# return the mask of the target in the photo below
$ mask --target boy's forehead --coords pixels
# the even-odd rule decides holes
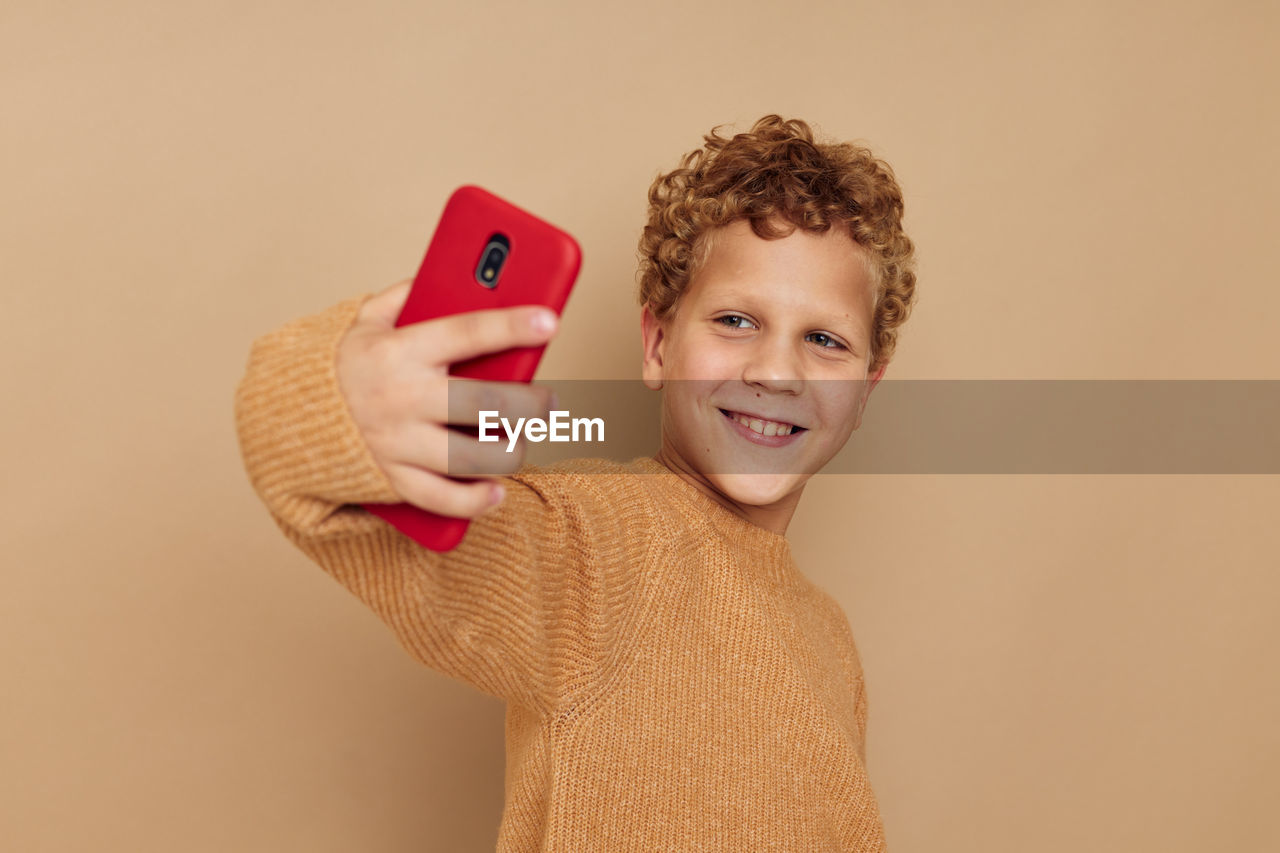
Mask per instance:
[[[691,280],[685,296],[748,296],[766,291],[777,296],[799,290],[849,300],[871,302],[871,277],[867,254],[842,228],[834,227],[823,233],[810,232],[797,228],[786,237],[771,240],[757,236],[747,220],[737,220],[718,229],[711,239],[709,253]]]

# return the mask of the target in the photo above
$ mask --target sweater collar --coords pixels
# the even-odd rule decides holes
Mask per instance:
[[[637,457],[631,461],[629,467],[641,474],[655,474],[670,482],[670,491],[676,495],[692,518],[704,520],[725,537],[734,547],[765,558],[772,569],[782,578],[789,576],[794,565],[789,541],[785,536],[757,525],[725,507],[657,460],[651,457]]]

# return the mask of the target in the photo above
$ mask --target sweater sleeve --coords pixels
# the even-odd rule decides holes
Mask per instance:
[[[824,594],[823,599],[827,605],[833,632],[842,639],[838,647],[844,672],[854,696],[854,717],[857,730],[859,758],[866,764],[866,736],[869,710],[863,669],[861,659],[847,615],[838,602],[828,594]]]
[[[521,472],[502,478],[507,493],[501,505],[473,521],[460,546],[446,553],[431,552],[357,504],[398,502],[400,497],[373,458],[348,409],[335,374],[337,346],[368,294],[286,324],[254,341],[245,372],[235,391],[235,417],[242,458],[251,484],[286,537],[361,600],[392,628],[406,651],[425,664],[494,696],[546,711],[565,700],[559,685],[573,682],[573,644],[551,643],[552,637],[575,634],[574,614],[565,609],[565,588],[581,569],[567,554],[580,508],[567,505],[563,492]]]

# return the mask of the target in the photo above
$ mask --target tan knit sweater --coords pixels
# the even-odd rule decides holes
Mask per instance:
[[[883,851],[882,822],[865,767],[866,702],[861,666],[849,625],[839,605],[796,569],[787,539],[731,513],[650,457],[623,464],[594,458],[524,469],[505,479],[506,497],[498,508],[474,521],[460,547],[443,554],[428,551],[354,503],[400,501],[358,432],[336,382],[335,349],[368,294],[292,322],[256,340],[235,400],[238,432],[249,479],[286,537],[378,614],[415,659],[507,702],[505,803],[497,848],[504,851]]]

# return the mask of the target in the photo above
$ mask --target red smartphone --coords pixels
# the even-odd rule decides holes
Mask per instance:
[[[572,236],[476,185],[465,185],[452,192],[395,326],[476,310],[532,304],[544,305],[561,314],[581,265],[581,249]],[[443,516],[407,503],[361,505],[430,550],[445,551],[455,548],[464,536],[471,519]],[[482,355],[450,366],[449,375],[486,380],[531,382],[546,345],[541,345]]]

